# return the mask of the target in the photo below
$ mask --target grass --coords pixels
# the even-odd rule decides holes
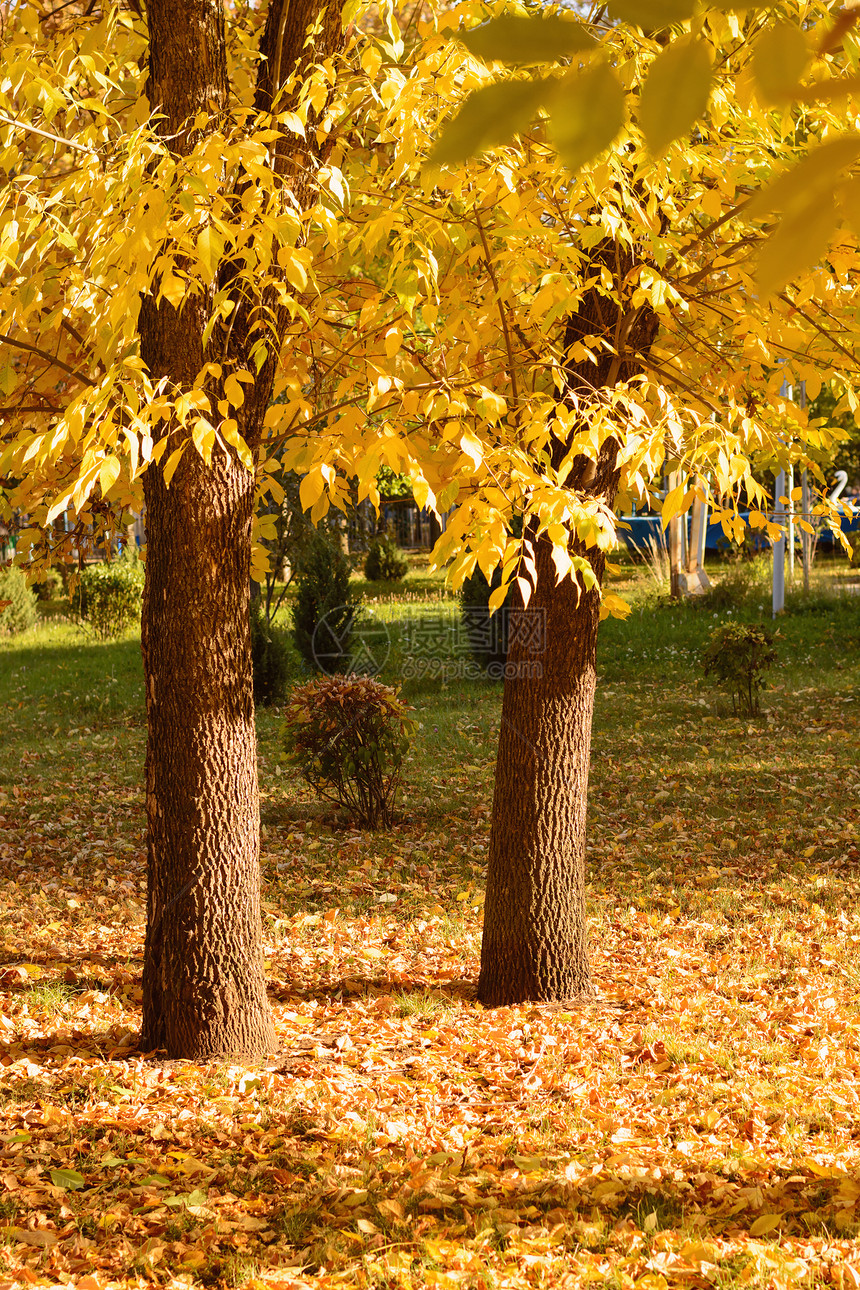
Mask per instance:
[[[700,676],[698,658],[711,629],[727,617],[768,621],[766,569],[728,566],[708,603],[668,605],[627,561],[613,582],[634,604],[630,620],[601,625],[589,813],[588,902],[596,1000],[586,1005],[481,1010],[474,1001],[501,686],[457,676],[456,608],[420,570],[407,594],[373,606],[392,635],[391,680],[423,641],[423,659],[437,648],[450,676],[406,675],[402,687],[420,722],[396,830],[382,835],[352,830],[290,778],[282,761],[279,711],[258,711],[263,837],[261,858],[267,973],[282,1053],[262,1071],[157,1063],[136,1052],[144,917],[143,702],[138,640],[92,645],[55,614],[24,638],[0,641],[0,1022],[2,1174],[19,1182],[0,1213],[8,1282],[67,1284],[92,1273],[120,1285],[256,1286],[605,1285],[850,1285],[860,1263],[857,1039],[860,866],[860,605],[847,564],[819,562],[811,595],[790,597],[779,624],[778,657],[760,720],[737,720]],[[75,1169],[85,1184],[67,1192],[50,1180],[56,1169]],[[42,1245],[19,1238],[29,1221],[53,1234]]]

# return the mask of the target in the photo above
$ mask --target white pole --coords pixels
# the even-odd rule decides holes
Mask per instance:
[[[790,464],[788,475],[788,543],[789,565],[789,579],[792,587],[794,580],[795,553],[794,549],[795,533],[794,502],[792,496],[794,488],[794,467]]]
[[[773,543],[773,571],[772,614],[774,618],[784,610],[785,586],[785,558],[786,538],[783,530],[779,539]],[[786,475],[783,469],[776,477],[775,485],[774,510],[774,522],[781,525],[784,519],[784,504],[781,500],[785,493],[786,481]]]
[[[786,541],[784,530],[778,541],[773,541],[772,594],[772,614],[774,618],[784,610],[785,586],[785,559]],[[785,519],[785,505],[782,499],[786,491],[786,474],[784,468],[776,476],[775,481],[773,522],[782,526]],[[780,392],[782,397],[793,398],[793,388],[784,380]]]
[[[812,535],[805,529],[801,531],[802,549],[803,581],[804,591],[808,593],[810,582],[811,548]],[[802,501],[801,501],[803,517],[807,524],[811,524],[810,507],[810,492],[807,471],[803,469],[801,485],[802,491]]]

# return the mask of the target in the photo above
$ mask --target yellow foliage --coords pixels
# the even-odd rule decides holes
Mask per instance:
[[[664,505],[664,521],[692,503],[692,478],[707,479],[725,531],[736,536],[739,488],[761,494],[752,472],[804,461],[807,447],[827,446],[834,434],[779,398],[782,383],[838,381],[848,405],[858,402],[854,332],[860,274],[853,193],[857,118],[855,91],[808,106],[787,91],[805,75],[839,80],[851,71],[841,45],[815,56],[804,32],[831,19],[825,0],[785,0],[778,29],[765,9],[681,17],[667,45],[629,26],[582,28],[564,15],[524,46],[535,73],[482,63],[513,47],[518,27],[504,6],[468,1],[403,39],[394,12],[384,32],[360,14],[343,60],[313,70],[292,109],[274,118],[253,111],[253,42],[233,31],[233,102],[184,158],[168,153],[145,115],[144,31],[137,17],[116,11],[54,27],[22,20],[0,51],[0,167],[10,179],[0,192],[0,383],[3,393],[0,463],[6,505],[28,512],[34,556],[47,558],[50,519],[71,506],[76,524],[109,527],[140,502],[142,473],[164,454],[168,481],[185,451],[236,454],[271,492],[274,457],[304,475],[300,498],[316,518],[345,499],[347,477],[374,503],[380,465],[411,474],[419,504],[452,510],[435,554],[457,583],[479,563],[527,583],[530,551],[511,536],[512,517],[527,514],[553,540],[558,574],[587,576],[569,541],[609,549],[615,521],[605,500],[576,485],[575,462],[617,444],[621,494],[643,500],[668,461],[681,480]],[[141,293],[204,318],[202,371],[181,390],[154,384],[140,361],[138,326]],[[273,142],[283,135],[299,148],[312,106],[323,114],[314,129],[333,142],[309,204],[300,208],[273,162]],[[257,373],[269,359],[279,309],[289,320],[261,445],[245,437]],[[620,314],[617,334],[568,334],[569,319],[592,288]],[[645,309],[656,311],[661,328],[640,369],[624,376],[627,335]],[[227,355],[239,302],[253,312],[256,341],[249,369],[233,370]],[[571,362],[594,366],[609,352],[618,378],[598,390],[570,389]],[[449,33],[460,22],[472,29],[494,12],[509,15],[465,49]],[[781,79],[766,82],[762,52],[779,44]],[[460,133],[433,151],[452,108]],[[468,161],[470,130],[495,150]],[[624,248],[634,269],[619,273],[608,247]],[[796,197],[784,175],[807,175],[807,195]],[[510,106],[518,138],[492,113]],[[167,450],[164,428],[185,426]],[[36,14],[35,0],[21,0],[20,17]],[[550,57],[552,31],[567,43]]]

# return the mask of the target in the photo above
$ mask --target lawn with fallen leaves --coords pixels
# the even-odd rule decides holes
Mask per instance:
[[[736,720],[698,679],[696,656],[721,614],[645,604],[628,624],[603,625],[590,806],[589,915],[596,998],[586,1004],[484,1010],[474,1001],[500,687],[476,682],[417,680],[406,689],[420,723],[397,828],[375,835],[350,829],[294,782],[282,758],[278,712],[258,713],[263,833],[262,871],[268,982],[281,1050],[260,1070],[165,1061],[137,1051],[145,897],[144,821],[141,778],[144,736],[138,641],[93,645],[62,621],[0,644],[0,899],[3,937],[0,973],[0,1285],[291,1287],[545,1287],[860,1286],[860,764],[860,597],[845,597],[799,604],[780,624],[780,663],[759,720]],[[421,613],[451,616],[450,603],[428,601]]]

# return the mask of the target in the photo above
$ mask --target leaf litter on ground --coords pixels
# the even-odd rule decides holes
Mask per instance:
[[[14,712],[0,778],[0,986],[0,1285],[147,1286],[575,1286],[597,1282],[653,1290],[675,1285],[860,1285],[860,1163],[858,1159],[860,803],[857,698],[834,709],[828,697],[857,694],[857,649],[838,676],[802,687],[787,675],[763,722],[715,719],[682,665],[668,690],[662,663],[632,669],[607,659],[596,721],[590,812],[589,916],[596,997],[587,1003],[482,1010],[475,1000],[499,690],[477,686],[415,696],[432,756],[416,747],[402,821],[391,835],[352,831],[278,772],[277,717],[260,721],[267,973],[281,1050],[259,1070],[160,1061],[137,1051],[145,896],[142,804],[137,779],[144,734],[134,714],[37,737],[38,697]]]

